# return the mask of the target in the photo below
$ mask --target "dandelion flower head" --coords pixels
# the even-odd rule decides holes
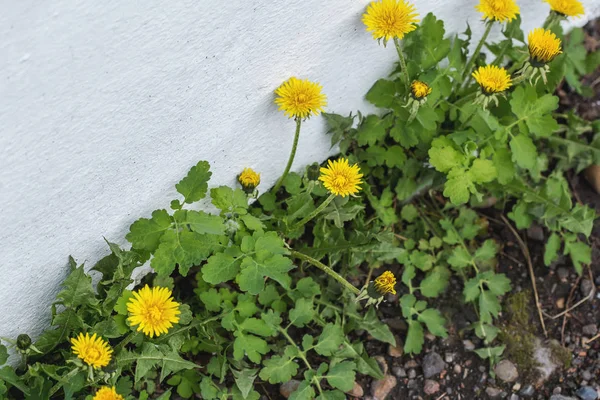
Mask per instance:
[[[396,294],[395,287],[396,283],[396,279],[393,273],[389,271],[385,271],[385,272],[375,279],[374,284],[377,291],[382,295],[389,293]]]
[[[87,334],[80,333],[76,338],[71,338],[72,349],[73,353],[87,364],[91,366],[95,369],[98,369],[107,365],[108,365],[111,359],[111,355],[113,351],[105,340],[99,337],[94,333],[91,337],[88,332]]]
[[[368,31],[372,32],[373,38],[378,40],[383,39],[385,44],[389,40],[395,38],[401,39],[408,33],[418,28],[415,24],[419,22],[418,15],[414,6],[404,0],[381,0],[370,3],[365,14],[363,16],[363,22],[366,26]]]
[[[559,38],[557,38],[555,34],[548,30],[541,28],[536,28],[528,34],[528,46],[531,59],[536,62],[545,64],[553,60],[557,55],[561,53],[561,42]]]
[[[326,97],[322,92],[322,86],[317,83],[292,77],[275,90],[277,97],[275,101],[281,111],[284,111],[285,115],[291,118],[300,118],[304,119],[308,118],[312,115],[317,116],[327,104]]]
[[[568,17],[576,17],[583,16],[585,13],[584,8],[581,2],[577,0],[543,0],[551,6],[551,10]]]
[[[518,6],[514,0],[480,0],[480,3],[475,8],[483,14],[484,18],[493,21],[503,22],[510,21],[516,18],[520,11]]]
[[[344,197],[358,193],[360,190],[361,178],[363,177],[357,164],[349,165],[348,160],[343,158],[333,161],[328,160],[328,167],[320,169],[321,174],[319,178],[323,183],[324,185],[332,194]]]
[[[509,88],[512,84],[511,78],[506,69],[492,65],[480,66],[472,75],[480,86],[485,94],[489,94],[502,92]]]
[[[244,168],[242,172],[238,177],[238,182],[245,188],[253,189],[257,187],[260,183],[260,174],[256,172],[250,168]]]
[[[93,398],[92,400],[124,400],[123,396],[118,394],[114,386],[112,388],[104,386],[98,390],[96,394]]]
[[[411,91],[413,96],[417,99],[421,99],[427,96],[431,93],[432,90],[430,86],[425,83],[421,81],[416,80],[412,82],[411,87]]]
[[[147,285],[136,292],[135,291],[127,304],[129,315],[128,320],[132,326],[138,325],[137,331],[143,331],[144,334],[151,337],[158,336],[167,332],[174,324],[179,322],[179,303],[175,302],[170,289],[162,287],[155,287],[151,288]]]

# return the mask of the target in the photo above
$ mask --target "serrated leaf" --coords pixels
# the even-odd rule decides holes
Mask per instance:
[[[290,395],[289,400],[313,400],[315,396],[315,392],[311,385],[309,381],[303,381],[295,391]]]
[[[498,182],[503,185],[509,183],[514,179],[515,175],[515,170],[513,162],[511,158],[511,154],[506,148],[501,148],[496,150],[493,157],[493,162],[496,167],[498,175]]]
[[[583,265],[586,264],[586,265],[591,263],[591,247],[585,243],[578,241],[566,241],[565,244],[564,254],[569,255],[574,266],[578,274],[581,275],[583,270]]]
[[[232,213],[245,214],[248,207],[248,199],[246,194],[239,188],[233,189],[227,186],[221,186],[210,190],[212,204],[224,213]]]
[[[316,345],[314,346],[314,350],[319,354],[323,356],[329,356],[333,354],[339,347],[342,343],[344,339],[344,335],[341,326],[333,323],[329,323],[325,325]]]
[[[476,193],[476,189],[473,182],[471,171],[467,171],[459,168],[455,168],[450,171],[447,177],[443,192],[444,196],[448,197],[453,204],[460,205],[468,202],[471,193]]]
[[[237,387],[240,391],[243,398],[246,399],[252,390],[254,381],[256,377],[257,370],[253,369],[245,369],[241,371],[232,370]]]
[[[493,259],[496,255],[497,249],[497,245],[493,239],[487,239],[482,245],[481,247],[477,249],[474,256],[475,260],[480,262],[487,261]]]
[[[300,328],[305,326],[308,323],[313,320],[315,313],[312,300],[304,298],[301,298],[296,301],[295,306],[289,313],[290,324]]]
[[[396,82],[384,79],[379,79],[369,90],[366,95],[366,100],[368,101],[377,107],[382,108],[390,108],[395,100],[396,86]]]
[[[161,239],[161,243],[157,249],[151,261],[152,268],[160,275],[170,275],[174,270],[177,264],[180,272],[183,276],[186,276],[190,268],[207,259],[214,249],[216,245],[215,237],[210,235],[201,235],[197,233],[185,231],[177,232],[173,230],[169,230],[162,235]]]
[[[396,341],[394,336],[388,326],[379,320],[373,307],[371,307],[367,312],[362,321],[357,321],[361,329],[367,330],[371,336],[380,341],[391,344],[392,346],[396,346]]]
[[[494,180],[499,175],[496,168],[491,160],[483,159],[475,159],[471,167],[470,171],[472,176],[475,183],[481,184],[490,182]]]
[[[429,160],[430,164],[434,166],[437,171],[446,173],[447,172],[454,168],[461,167],[465,160],[465,156],[460,153],[451,146],[446,146],[442,147],[431,147],[428,152],[429,156]]]
[[[544,262],[547,267],[554,261],[558,258],[558,252],[561,246],[561,237],[557,233],[553,232],[549,238],[546,244],[544,254]]]
[[[257,364],[261,362],[262,355],[267,354],[269,350],[267,342],[263,339],[250,334],[245,334],[239,330],[234,333],[236,337],[233,344],[233,355],[235,360],[242,360],[245,355],[253,362]]]
[[[200,161],[197,165],[191,168],[186,177],[181,180],[176,186],[177,191],[184,196],[184,203],[193,203],[205,197],[208,187],[208,182],[212,174],[209,170],[211,165],[206,161]]]
[[[512,111],[516,114],[519,119],[524,121],[531,132],[539,137],[548,137],[560,127],[550,113],[558,107],[559,98],[550,94],[546,94],[538,99],[536,90],[533,86],[527,85],[525,87],[521,86],[517,87],[513,93],[510,102]]]
[[[259,376],[263,381],[267,381],[272,384],[283,383],[290,381],[297,374],[299,366],[292,358],[296,356],[295,352],[289,353],[286,347],[286,351],[283,356],[274,356],[267,360],[262,361],[264,366],[261,370]]]
[[[426,297],[437,297],[447,286],[450,275],[450,271],[446,267],[442,266],[436,266],[427,274],[426,278],[421,281],[420,286],[420,290],[422,295]]]
[[[469,279],[464,286],[463,293],[465,297],[465,302],[470,302],[476,300],[479,296],[481,292],[479,284],[481,283],[478,277]]]
[[[367,145],[372,146],[385,137],[387,129],[392,125],[393,117],[389,115],[383,118],[373,114],[367,116],[360,125],[357,130],[357,140],[359,145],[362,146]]]
[[[239,258],[240,254],[238,247],[231,247],[222,253],[217,253],[210,257],[207,262],[202,268],[202,277],[206,282],[214,285],[234,279],[237,275],[240,269],[241,262]]]
[[[136,221],[130,226],[130,230],[126,237],[126,238],[132,245],[136,249],[146,250],[151,252],[155,251],[160,243],[160,239],[164,233],[166,231],[170,228],[173,221],[171,216],[163,209],[153,211],[151,219],[141,218]]]
[[[187,224],[193,232],[201,234],[208,234],[221,235],[225,233],[225,226],[221,217],[220,216],[208,214],[202,211],[184,210],[179,210],[175,212],[174,216],[178,223]]]
[[[418,319],[419,321],[424,323],[427,327],[428,331],[437,336],[445,338],[447,337],[447,332],[444,326],[445,324],[445,319],[441,315],[439,311],[435,309],[426,309],[419,314]]]
[[[291,281],[288,271],[293,268],[293,264],[290,259],[280,254],[276,254],[266,259],[262,260],[250,257],[245,257],[241,265],[241,271],[236,280],[242,290],[254,295],[259,294],[264,288],[264,278],[267,277],[273,279],[287,289]]]
[[[492,317],[497,317],[500,311],[501,311],[501,307],[497,297],[490,291],[485,290],[480,293],[479,300],[480,320],[485,323],[492,323]]]
[[[351,390],[354,386],[355,374],[354,370],[355,366],[354,362],[344,361],[333,366],[329,368],[326,377],[328,383],[333,387],[341,390],[346,392]]]
[[[537,151],[535,146],[532,141],[529,137],[522,134],[518,134],[511,139],[510,144],[510,148],[512,152],[512,158],[515,163],[522,168],[530,169],[530,170],[534,168],[536,163],[537,157]]]
[[[456,246],[453,250],[450,256],[447,261],[454,269],[459,270],[464,268],[471,264],[472,260],[472,257],[468,251],[468,250],[461,246]]]
[[[424,334],[422,326],[420,322],[413,320],[408,320],[408,331],[406,339],[404,346],[404,352],[411,354],[418,354],[421,352],[424,341]]]

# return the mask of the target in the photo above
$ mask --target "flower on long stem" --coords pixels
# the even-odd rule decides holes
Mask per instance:
[[[92,400],[124,400],[124,397],[116,392],[116,388],[114,386],[112,387],[108,387],[104,386],[98,390]]]
[[[77,337],[71,339],[72,351],[76,356],[95,369],[107,366],[111,359],[113,350],[109,346],[108,342],[100,337],[95,333],[91,336],[87,332],[86,334],[80,333]]]
[[[133,293],[127,304],[129,315],[128,320],[132,326],[138,325],[137,331],[143,331],[144,334],[151,337],[158,336],[167,332],[174,324],[179,322],[179,316],[180,312],[179,308],[180,304],[174,301],[171,290],[163,287],[155,287],[151,288],[148,285]]]
[[[585,11],[583,6],[581,2],[577,0],[543,0],[550,5],[552,11],[564,17],[578,17],[584,15]]]
[[[516,18],[520,11],[518,6],[514,0],[480,0],[480,3],[475,8],[483,14],[484,19],[492,21],[497,21],[501,23],[510,21]]]
[[[275,90],[276,97],[275,102],[284,113],[290,118],[299,118],[304,119],[308,118],[312,115],[317,116],[327,104],[326,97],[322,92],[322,85],[305,79],[299,79],[293,76]]]
[[[371,32],[374,39],[383,41],[384,45],[391,39],[401,39],[408,33],[416,29],[416,25],[419,21],[415,6],[404,0],[381,0],[370,3],[362,19],[367,28],[367,31]]]
[[[549,63],[554,60],[555,57],[561,53],[561,41],[556,35],[549,30],[541,28],[536,28],[529,33],[528,38],[528,47],[530,59],[526,61],[521,69],[518,73],[518,77],[514,81],[528,79],[531,84],[536,84],[541,76],[544,83],[547,83],[547,75],[550,71]]]

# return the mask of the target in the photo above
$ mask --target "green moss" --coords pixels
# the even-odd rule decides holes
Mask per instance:
[[[552,353],[553,361],[567,369],[571,367],[572,355],[571,351],[567,348],[563,346],[556,340],[552,340],[549,342],[549,346]]]
[[[506,303],[508,314],[507,322],[500,329],[499,338],[506,346],[506,350],[505,355],[516,364],[521,375],[527,380],[535,380],[537,376],[538,372],[536,368],[539,364],[534,357],[536,338],[532,324],[530,323],[531,313],[530,299],[532,294],[528,291],[523,291],[513,295],[508,298]]]

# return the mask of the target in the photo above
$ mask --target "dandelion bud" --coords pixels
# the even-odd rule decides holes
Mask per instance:
[[[319,179],[320,173],[320,168],[319,164],[315,162],[316,163],[314,163],[307,167],[307,178],[312,181],[316,181]]]
[[[238,181],[242,187],[245,192],[249,194],[253,193],[255,189],[260,183],[260,175],[250,168],[245,168],[242,172],[238,177]]]
[[[22,334],[18,335],[16,343],[19,350],[24,351],[28,350],[32,343],[31,337],[29,335],[25,334]]]

